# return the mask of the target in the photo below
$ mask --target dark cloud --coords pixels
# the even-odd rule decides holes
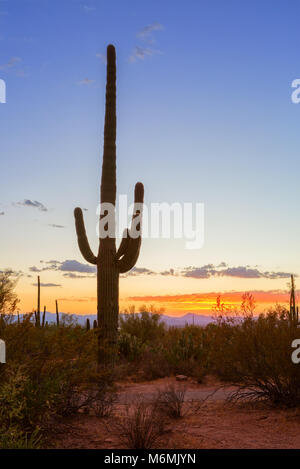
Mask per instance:
[[[17,204],[15,205],[21,206],[37,208],[39,210],[45,212],[49,210],[42,204],[42,203],[35,200],[26,199],[25,198],[23,202],[17,202]]]
[[[2,210],[0,213],[0,216],[4,216],[5,214],[4,210],[3,212]]]
[[[79,275],[73,272],[68,272],[63,274],[63,276],[66,278],[76,279],[91,278],[91,275]]]
[[[147,275],[155,275],[156,273],[149,269],[145,268],[143,268],[133,267],[129,272],[125,274],[126,278],[128,276]]]
[[[256,267],[253,268],[248,265],[244,266],[230,267],[224,261],[218,265],[210,264],[206,264],[200,267],[189,266],[181,270],[176,270],[173,268],[160,272],[156,272],[150,269],[141,267],[135,267],[121,277],[146,275],[177,276],[196,279],[208,279],[214,277],[228,277],[254,279],[264,278],[267,279],[289,279],[291,274],[287,272],[266,271],[260,270]],[[29,272],[41,272],[46,270],[63,271],[66,278],[82,278],[93,277],[96,272],[96,266],[79,262],[75,260],[67,260],[63,261],[52,260],[48,261],[40,261],[45,266],[39,267],[33,266],[29,268]],[[76,273],[88,275],[76,275]]]
[[[77,273],[96,274],[96,267],[92,265],[88,264],[84,264],[79,262],[75,260],[67,260],[63,261],[53,260],[48,261],[40,261],[44,266],[40,267],[33,266],[29,268],[30,273],[31,272],[56,271],[60,271],[65,273],[64,276],[71,278],[79,278],[79,276],[75,277],[75,273],[72,277],[70,273],[74,273],[79,272]],[[84,276],[87,277],[89,276]]]
[[[32,272],[39,273],[37,272],[41,272],[46,269],[40,269],[35,266],[33,266],[29,268],[29,271]]]
[[[59,264],[56,270],[67,272],[71,272],[90,273],[95,273],[96,271],[96,267],[92,265],[88,264],[84,264],[79,262],[75,260],[67,260]]]
[[[171,268],[171,269],[164,271],[160,272],[160,275],[165,276],[169,276],[169,275],[173,276],[175,273],[174,269]]]
[[[225,263],[221,263],[219,266],[215,266],[212,264],[208,264],[201,267],[188,267],[184,269],[181,273],[182,276],[186,277],[202,279],[207,279],[211,277],[221,277],[225,276],[230,277],[255,279],[260,278],[273,279],[277,279],[290,278],[291,273],[281,272],[267,272],[261,271],[256,268],[252,268],[248,266],[228,267]]]
[[[198,268],[194,267],[188,267],[186,268],[181,272],[182,276],[187,277],[203,279],[207,279],[216,274],[217,272],[216,268],[211,264],[208,264]]]

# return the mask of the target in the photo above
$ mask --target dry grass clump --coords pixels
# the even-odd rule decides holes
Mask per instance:
[[[125,406],[124,414],[115,417],[109,425],[109,430],[117,435],[126,448],[133,449],[150,449],[155,447],[158,443],[160,439],[165,432],[166,420],[154,402],[144,402],[140,396],[135,403],[131,403]]]
[[[186,386],[182,385],[177,385],[171,384],[163,389],[158,390],[157,395],[156,401],[156,405],[160,412],[171,418],[177,419],[183,417],[183,409],[186,391]]]

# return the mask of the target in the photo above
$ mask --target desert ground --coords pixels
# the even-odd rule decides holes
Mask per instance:
[[[232,403],[226,398],[234,388],[220,389],[220,383],[209,376],[203,384],[199,384],[189,379],[185,384],[185,404],[187,408],[186,415],[178,419],[173,419],[168,422],[164,433],[155,448],[172,449],[300,449],[300,411],[293,409],[276,409],[266,404],[253,404],[249,402],[237,403]],[[118,436],[113,433],[111,429],[112,416],[102,419],[82,411],[58,426],[48,440],[48,448],[73,449],[118,449],[125,448]],[[158,380],[138,383],[128,382],[118,384],[118,400],[114,406],[114,414],[121,412],[123,407],[141,397],[147,401],[151,399],[158,390],[172,384],[177,384],[175,378],[166,378]],[[195,403],[197,410],[193,412],[191,401]],[[203,402],[199,407],[195,402]]]

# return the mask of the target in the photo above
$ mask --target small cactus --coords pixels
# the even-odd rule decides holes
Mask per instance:
[[[56,308],[56,323],[58,328],[60,324],[59,319],[58,303],[58,302],[59,301],[55,300]]]
[[[86,331],[90,331],[90,322],[89,318],[87,318],[86,323]]]
[[[35,312],[35,323],[36,327],[40,327],[40,276],[37,277],[38,281],[37,286],[38,290],[37,295],[37,310]]]
[[[44,309],[42,321],[42,327],[45,327],[45,322],[46,310],[46,306],[44,306]]]
[[[290,300],[289,319],[291,323],[292,324],[296,324],[297,326],[299,319],[299,314],[298,307],[296,307],[295,290],[295,286],[294,277],[295,276],[291,275],[291,281]]]
[[[97,266],[97,321],[99,329],[98,344],[98,363],[105,365],[113,364],[115,356],[118,330],[119,306],[119,274],[127,272],[134,267],[138,258],[141,244],[141,228],[140,223],[141,211],[144,195],[144,188],[142,183],[138,182],[135,187],[135,207],[131,226],[138,232],[138,236],[131,236],[131,230],[126,230],[118,250],[116,250],[115,234],[105,238],[100,237],[98,254],[94,255],[89,245],[85,229],[82,210],[77,207],[74,211],[77,236],[79,248],[86,261]],[[107,49],[107,69],[106,102],[104,134],[104,147],[100,196],[101,204],[110,203],[114,208],[116,201],[116,56],[114,46],[109,45]],[[139,216],[139,220],[134,219]]]

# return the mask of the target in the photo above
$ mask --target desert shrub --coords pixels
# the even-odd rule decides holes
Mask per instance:
[[[139,363],[139,368],[141,372],[141,377],[147,380],[152,380],[162,378],[171,374],[171,369],[165,355],[165,347],[161,344],[157,344],[156,348],[152,346],[147,347],[143,354]]]
[[[154,313],[143,311],[139,313],[127,314],[123,314],[120,318],[120,329],[121,333],[126,333],[139,339],[142,344],[160,340],[160,339],[164,334],[166,329],[164,323],[160,321],[160,313]]]
[[[19,429],[11,426],[8,428],[0,428],[0,449],[41,449],[41,436],[40,432],[38,428],[32,432],[30,434]]]
[[[170,328],[166,334],[165,345],[165,358],[173,375],[178,373],[196,377],[200,380],[205,374],[206,360],[205,337],[205,328],[194,326],[186,326],[183,328]]]
[[[156,401],[156,405],[161,412],[171,418],[175,418],[175,419],[183,417],[183,409],[186,390],[185,386],[172,384],[162,389],[158,390]]]
[[[231,369],[231,376],[230,381],[237,385],[237,391],[232,395],[232,399],[249,399],[258,400],[265,399],[276,405],[281,405],[292,407],[300,404],[300,368],[291,361],[291,343],[299,335],[296,327],[291,325],[284,312],[275,311],[264,315],[260,315],[257,319],[247,318],[239,325],[232,328],[230,341],[223,345],[223,367],[227,370]]]
[[[7,428],[5,440],[0,444],[11,445],[8,435],[15,435],[13,442],[20,435],[26,436],[27,445],[35,441],[35,433],[38,429],[42,434],[60,417],[70,416],[82,408],[92,407],[99,400],[104,386],[111,382],[111,373],[97,370],[96,357],[96,337],[94,331],[87,332],[78,325],[69,324],[59,328],[53,325],[43,328],[34,327],[27,317],[23,322],[8,325],[3,332],[3,338],[6,342],[8,363],[0,368],[0,428]]]
[[[117,435],[122,443],[129,449],[151,449],[158,443],[160,438],[165,433],[165,421],[154,402],[144,402],[140,397],[136,402],[125,406],[125,411],[123,415],[115,417],[114,421],[110,425],[110,430]]]
[[[115,391],[112,387],[106,386],[102,386],[102,389],[98,389],[96,396],[92,405],[92,409],[97,417],[104,418],[110,416],[117,401],[118,397]]]
[[[131,362],[140,359],[145,348],[145,346],[139,337],[130,334],[121,330],[118,340],[118,347],[120,356]]]

